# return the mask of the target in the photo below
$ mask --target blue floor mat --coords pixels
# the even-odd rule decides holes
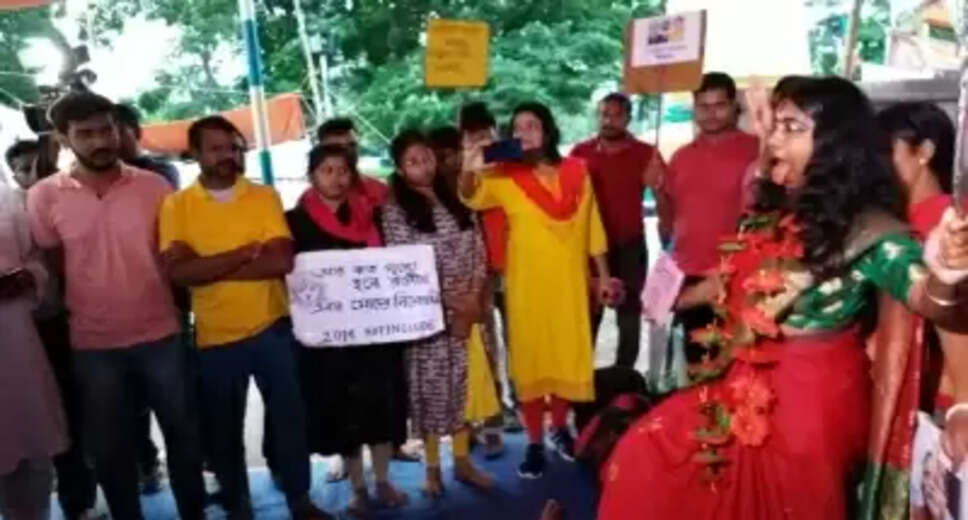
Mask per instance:
[[[380,519],[465,520],[537,520],[545,502],[552,497],[563,505],[568,520],[590,520],[595,518],[597,489],[592,476],[575,464],[565,462],[548,450],[549,463],[543,479],[525,481],[517,476],[516,467],[523,459],[526,446],[525,436],[520,435],[505,435],[506,452],[502,458],[488,462],[476,454],[474,458],[481,468],[493,474],[497,480],[496,488],[488,492],[481,492],[453,480],[451,455],[446,452],[443,461],[446,492],[442,499],[434,501],[427,500],[420,491],[424,473],[423,464],[395,462],[391,464],[390,480],[409,495],[410,503],[406,508],[395,510],[376,510],[371,518]],[[271,520],[288,518],[284,496],[276,489],[264,467],[250,470],[250,484],[253,507],[257,518]],[[328,512],[337,513],[340,518],[350,518],[345,509],[351,495],[349,482],[325,483],[326,463],[319,462],[313,465],[313,484],[311,492],[314,502]],[[167,489],[161,493],[143,498],[142,502],[146,519],[151,520],[164,520],[177,518],[172,496]],[[208,519],[225,518],[222,509],[212,506],[208,512]],[[62,518],[58,509],[54,515],[55,520]],[[368,477],[372,483],[372,476],[368,471]]]

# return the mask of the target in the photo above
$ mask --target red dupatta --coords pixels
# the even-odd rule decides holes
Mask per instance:
[[[572,158],[566,158],[558,165],[560,192],[560,197],[556,198],[540,181],[535,174],[533,166],[524,164],[505,164],[505,170],[515,183],[535,205],[539,207],[546,215],[556,220],[568,220],[575,214],[582,200],[586,170],[581,160]]]
[[[382,243],[379,233],[373,219],[373,208],[361,194],[351,193],[346,202],[350,210],[351,217],[349,223],[343,224],[337,217],[334,211],[327,206],[313,188],[308,188],[299,199],[300,205],[320,228],[330,234],[341,239],[356,243],[364,243],[371,247],[380,247]]]

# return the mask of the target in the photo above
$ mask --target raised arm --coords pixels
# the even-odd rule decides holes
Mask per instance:
[[[501,202],[493,191],[493,179],[488,179],[488,165],[483,162],[483,143],[475,143],[465,138],[464,143],[464,150],[462,171],[458,178],[458,194],[465,205],[477,211],[495,208],[501,206]]]
[[[912,238],[901,235],[890,235],[874,246],[857,261],[854,267],[878,288],[943,329],[958,333],[968,332],[968,284],[959,280],[944,281],[938,278],[936,267],[925,267],[925,260],[934,255],[930,242],[926,251]]]

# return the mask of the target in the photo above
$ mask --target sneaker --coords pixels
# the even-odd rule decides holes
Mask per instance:
[[[575,462],[574,447],[574,440],[571,434],[567,428],[559,428],[552,436],[552,441],[555,449],[561,458],[569,462]]]
[[[542,477],[546,463],[544,448],[541,444],[529,444],[524,461],[519,465],[518,472],[519,477],[526,479],[538,479]]]

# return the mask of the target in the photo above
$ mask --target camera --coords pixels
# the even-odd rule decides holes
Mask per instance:
[[[63,70],[60,75],[58,85],[38,85],[40,96],[38,103],[23,105],[22,112],[30,130],[39,135],[46,135],[54,130],[47,116],[48,107],[57,99],[68,92],[75,91],[86,91],[97,79],[97,75],[90,69],[79,68],[90,61],[90,55],[87,47],[83,45],[72,49]]]

